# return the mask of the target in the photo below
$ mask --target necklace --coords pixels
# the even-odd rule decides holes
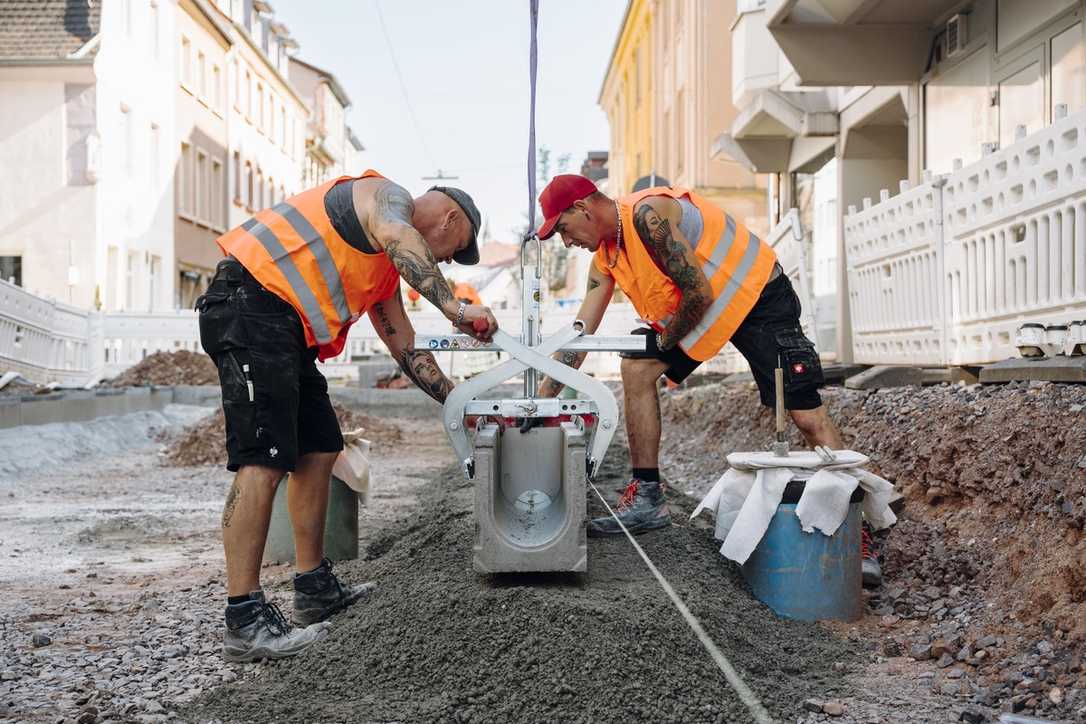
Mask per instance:
[[[620,208],[618,201],[616,199],[615,205],[617,225],[616,244],[616,252],[613,260],[608,259],[608,268],[613,269],[617,263],[621,251],[623,239],[623,232]]]

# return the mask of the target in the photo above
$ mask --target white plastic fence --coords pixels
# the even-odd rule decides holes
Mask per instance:
[[[873,205],[865,198],[863,210],[858,213],[851,207],[845,221],[845,233],[854,356],[857,362],[892,364],[942,364],[945,355],[943,337],[944,323],[940,293],[943,270],[942,249],[939,242],[940,192],[937,184],[927,183],[911,189],[903,180],[900,194],[892,198],[884,190],[881,203]]]
[[[196,313],[188,310],[147,313],[105,313],[78,309],[38,296],[5,281],[0,281],[0,372],[12,370],[35,382],[80,385],[114,376],[157,351],[201,350]],[[353,359],[387,352],[366,315],[352,327],[344,353],[320,365],[329,378],[353,378],[357,372]],[[496,363],[497,353],[437,353],[438,363],[451,376],[464,378]],[[597,333],[605,335],[626,334],[639,325],[631,304],[613,304]],[[434,310],[408,313],[418,334],[445,334],[453,331],[447,320]],[[591,353],[582,368],[601,377],[618,375],[619,363],[616,353]],[[556,309],[544,314],[544,335],[574,321],[575,311]],[[506,310],[498,313],[499,324],[506,329],[519,329],[520,311]]]
[[[1086,318],[1086,111],[1070,116],[954,172],[911,189],[903,181],[901,194],[890,199],[886,190],[876,205],[865,199],[861,212],[851,208],[844,221],[855,359],[868,364],[982,364],[1016,356],[1015,332],[1022,323],[1063,324]]]

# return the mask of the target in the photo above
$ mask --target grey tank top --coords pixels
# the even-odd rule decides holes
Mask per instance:
[[[704,224],[703,217],[699,209],[687,198],[677,198],[682,210],[682,217],[678,226],[680,231],[690,244],[692,248],[696,248],[701,238],[704,228]]]

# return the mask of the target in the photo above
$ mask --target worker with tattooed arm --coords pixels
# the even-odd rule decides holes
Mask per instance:
[[[437,262],[477,263],[480,214],[469,194],[453,187],[433,187],[417,199],[373,170],[360,176],[336,179],[263,210],[217,240],[225,255],[208,289],[197,301],[202,346],[218,367],[225,416],[229,470],[236,473],[222,516],[228,594],[223,656],[234,663],[295,655],[323,637],[329,616],[359,600],[375,587],[371,583],[347,585],[338,580],[322,550],[331,471],[343,441],[324,378],[314,363],[342,353],[350,325],[368,311],[374,327],[406,375],[435,400],[443,402],[453,386],[428,351],[413,349],[414,331],[406,315],[400,292],[401,278],[444,313],[458,330],[489,342],[498,327],[490,308],[456,300]],[[276,486],[289,473],[287,502],[295,539],[294,628],[261,591],[259,575]]]

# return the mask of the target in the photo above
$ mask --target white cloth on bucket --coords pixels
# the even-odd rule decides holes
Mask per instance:
[[[853,451],[834,451],[835,459],[829,463],[813,452],[793,452],[786,458],[767,453],[734,453],[727,456],[730,466],[695,509],[691,519],[705,510],[712,510],[716,517],[715,538],[722,541],[721,554],[741,564],[747,560],[762,538],[777,510],[788,482],[794,479],[805,479],[806,485],[795,510],[804,531],[812,532],[816,529],[831,536],[846,518],[851,495],[859,484],[866,493],[862,509],[871,527],[880,529],[896,523],[896,517],[888,505],[894,491],[891,483],[860,468],[869,458]]]
[[[369,500],[370,466],[369,459],[370,441],[362,438],[363,428],[359,428],[355,430],[343,433],[344,446],[333,465],[332,476],[341,480],[357,493],[361,495],[363,504],[368,504]]]

